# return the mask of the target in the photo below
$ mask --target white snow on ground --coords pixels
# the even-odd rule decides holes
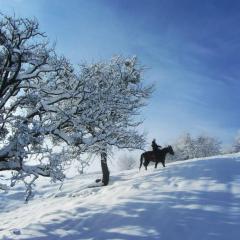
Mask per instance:
[[[171,163],[165,168],[160,167],[156,171],[150,166],[148,171],[136,169],[113,175],[109,186],[98,188],[87,188],[85,187],[100,175],[92,174],[77,177],[67,180],[60,191],[58,191],[59,185],[48,185],[44,179],[38,187],[35,198],[27,204],[23,204],[23,188],[19,187],[7,193],[0,192],[0,239],[4,240],[8,239],[61,240],[89,239],[100,240],[107,239],[112,240],[135,239],[139,240],[146,239],[177,240],[181,239],[188,240],[235,240],[240,238],[240,154],[216,157]]]

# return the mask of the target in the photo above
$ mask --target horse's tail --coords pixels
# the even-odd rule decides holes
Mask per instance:
[[[139,170],[141,169],[143,163],[144,155],[142,152],[140,159],[140,163]]]

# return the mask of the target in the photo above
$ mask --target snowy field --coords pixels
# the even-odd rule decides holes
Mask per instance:
[[[106,239],[113,240],[134,239],[139,240],[143,239],[180,240],[235,240],[240,239],[240,154],[202,159],[198,159],[168,164],[164,170],[161,166],[155,171],[151,165],[148,171],[136,169],[115,174],[111,178],[110,185],[102,188],[85,188],[100,174],[89,174],[66,180],[61,190],[58,190],[59,185],[48,185],[45,179],[37,187],[35,198],[26,205],[23,201],[24,190],[21,186],[7,193],[0,192],[0,240],[10,239],[60,240],[78,240],[88,239],[101,240]]]

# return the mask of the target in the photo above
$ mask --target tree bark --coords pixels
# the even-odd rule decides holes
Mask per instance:
[[[104,186],[108,185],[109,181],[110,172],[109,171],[107,163],[107,154],[106,152],[102,152],[101,155],[101,165],[103,177],[102,178],[102,182]]]

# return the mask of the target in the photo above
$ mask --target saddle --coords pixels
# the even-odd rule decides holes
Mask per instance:
[[[152,151],[152,152],[156,158],[157,157],[160,156],[160,155],[162,151],[162,150],[158,148],[158,149]]]

